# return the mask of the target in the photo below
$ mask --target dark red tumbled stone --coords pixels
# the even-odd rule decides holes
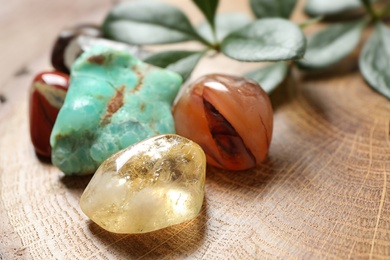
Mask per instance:
[[[58,113],[64,101],[69,84],[69,76],[63,73],[57,72],[42,72],[35,77],[32,84],[30,99],[30,134],[36,153],[44,157],[50,158],[51,156],[50,135]]]

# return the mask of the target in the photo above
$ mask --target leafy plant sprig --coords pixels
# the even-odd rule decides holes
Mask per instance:
[[[240,13],[232,13],[216,15],[219,2],[218,0],[193,0],[192,2],[199,8],[206,18],[205,22],[195,28],[183,12],[175,7],[162,2],[150,1],[139,1],[123,2],[117,5],[110,11],[103,24],[103,30],[106,37],[131,44],[142,45],[164,44],[188,41],[199,41],[205,48],[197,51],[180,50],[166,51],[153,54],[144,60],[149,63],[178,72],[186,81],[199,61],[208,51],[220,52],[229,57],[238,61],[255,62],[271,61],[275,63],[251,72],[246,75],[258,81],[266,90],[270,91],[282,82],[289,70],[286,61],[301,59],[305,53],[306,41],[304,34],[299,26],[287,20],[290,16],[298,0],[250,0],[250,5],[257,19],[253,21],[250,17]]]
[[[316,15],[331,16],[334,18],[341,18],[347,13],[357,13],[363,9],[363,15],[357,18],[352,21],[333,24],[318,32],[309,37],[305,58],[297,62],[302,69],[318,70],[325,69],[338,63],[348,56],[355,50],[361,40],[363,30],[367,27],[373,27],[373,32],[369,38],[365,43],[359,57],[359,67],[363,76],[370,86],[377,91],[388,98],[390,98],[390,30],[385,24],[384,20],[390,13],[390,5],[389,1],[381,1],[386,6],[379,9],[375,8],[372,0],[346,0],[342,1],[336,0],[308,0],[305,10],[309,15]]]

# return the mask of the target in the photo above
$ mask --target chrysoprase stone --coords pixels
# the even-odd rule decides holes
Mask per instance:
[[[115,154],[104,162],[94,175],[81,197],[80,204],[82,211],[93,221],[104,229],[116,233],[144,233],[160,229],[187,221],[197,216],[201,209],[204,196],[205,174],[206,160],[204,152],[199,145],[187,139],[177,135],[160,135],[140,142]]]
[[[63,104],[69,85],[69,76],[60,72],[52,71],[39,73],[34,79],[32,85],[30,99],[30,136],[36,153],[41,156],[47,158],[51,157],[50,137],[52,129],[57,117],[59,111]]]
[[[251,168],[263,161],[267,154],[271,141],[273,125],[273,114],[270,100],[262,88],[255,82],[245,78],[219,74],[212,74],[200,78],[185,90],[174,108],[173,114],[177,133],[198,143],[204,150],[209,164],[228,170],[243,170]]]
[[[64,104],[59,113],[51,135],[52,157],[52,162],[66,174],[87,174],[94,173],[101,163],[111,155],[130,145],[155,135],[175,132],[171,109],[171,105],[182,83],[182,79],[178,74],[146,64],[142,62],[125,51],[121,51],[101,46],[96,46],[81,55],[72,66],[70,86]]]

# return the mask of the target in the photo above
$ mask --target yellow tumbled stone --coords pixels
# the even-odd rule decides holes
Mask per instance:
[[[203,151],[198,144],[178,135],[171,134],[156,136],[140,142],[121,151],[108,158],[97,170],[81,197],[80,204],[82,211],[93,221],[104,229],[116,233],[144,233],[160,229],[187,221],[197,216],[200,211],[203,202],[204,194],[206,159]]]

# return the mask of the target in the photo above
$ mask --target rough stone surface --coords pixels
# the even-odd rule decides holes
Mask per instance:
[[[72,67],[70,87],[63,106],[60,111],[51,136],[52,156],[52,162],[66,174],[88,174],[93,173],[103,161],[116,152],[130,145],[155,135],[175,132],[171,109],[171,105],[182,83],[181,78],[178,74],[143,63],[125,51],[114,50],[103,46],[96,46],[79,57]]]
[[[143,141],[121,151],[106,160],[99,168],[89,183],[80,200],[81,209],[91,220],[106,230],[117,233],[145,233],[181,223],[197,216],[203,203],[204,193],[206,159],[203,150],[196,143],[177,135],[160,135]]]

